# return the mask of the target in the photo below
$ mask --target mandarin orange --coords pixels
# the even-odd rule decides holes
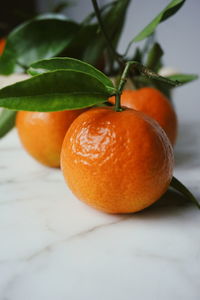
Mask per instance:
[[[165,133],[159,125],[152,119],[143,113],[135,110],[126,108],[121,112],[116,112],[111,108],[94,108],[83,113],[72,123],[66,134],[63,144],[61,154],[61,167],[66,181],[69,187],[78,198],[89,205],[95,208],[108,213],[129,213],[139,211],[149,206],[157,200],[167,189],[172,178],[173,166],[173,152],[171,144]]]
[[[3,52],[5,47],[6,41],[4,38],[1,38],[0,41],[0,54],[1,56]]]
[[[21,111],[17,113],[16,125],[20,139],[24,147],[31,156],[41,163],[47,166],[54,167],[60,167],[60,155],[62,143],[67,130],[76,117],[84,111],[84,109],[80,109],[78,110],[74,110],[55,112],[35,112]]]
[[[175,111],[173,107],[167,98],[158,90],[154,88],[150,87],[147,87],[136,90],[123,90],[121,97],[121,105],[130,108],[140,111],[148,115],[159,123],[166,133],[173,146],[175,144],[177,133],[177,117]],[[115,100],[115,97],[109,97],[109,101],[114,104]]]

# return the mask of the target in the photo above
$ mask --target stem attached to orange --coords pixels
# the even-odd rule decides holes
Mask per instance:
[[[170,80],[167,78],[163,77],[156,73],[155,73],[150,69],[141,64],[136,61],[127,61],[124,70],[120,79],[119,84],[117,90],[116,99],[115,110],[118,111],[122,111],[121,105],[120,102],[120,96],[122,92],[127,79],[130,68],[134,72],[132,73],[138,75],[138,73],[143,75],[151,79],[158,80],[173,87],[180,85],[180,82],[176,80],[174,81]]]
[[[127,77],[131,64],[130,62],[127,62],[125,66],[124,70],[120,79],[119,84],[117,90],[117,94],[115,96],[115,111],[120,112],[118,111],[122,111],[121,104],[121,94],[123,90],[125,84],[127,80]]]

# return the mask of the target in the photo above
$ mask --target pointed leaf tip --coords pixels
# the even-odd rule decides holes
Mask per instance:
[[[190,191],[184,184],[180,182],[177,178],[173,177],[171,182],[170,185],[171,187],[180,193],[184,196],[190,201],[193,202],[200,210],[200,204],[193,194]]]
[[[16,112],[11,110],[5,109],[3,109],[0,113],[0,138],[4,137],[10,130],[14,127],[15,123]]]
[[[159,24],[175,14],[182,6],[184,4],[185,0],[172,0],[154,19],[130,42],[138,42],[146,38],[151,35]]]
[[[115,89],[110,87],[105,86],[102,82],[93,76],[79,71],[71,70],[59,70],[40,74],[24,81],[22,81],[6,87],[0,90],[0,106],[3,107],[16,110],[39,111],[57,111],[82,108],[91,106],[98,103],[102,103],[106,101],[108,97],[110,97]]]

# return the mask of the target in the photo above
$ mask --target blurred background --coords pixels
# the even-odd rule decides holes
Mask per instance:
[[[199,74],[200,64],[199,56],[200,50],[199,32],[200,24],[200,0],[186,0],[186,2],[177,14],[159,25],[157,32],[157,38],[165,53],[164,58],[165,65],[184,73],[192,73]],[[58,10],[62,8],[62,4],[67,2],[69,4],[61,11],[70,17],[79,21],[83,20],[88,13],[92,11],[92,7],[91,0],[59,1],[61,0],[18,0],[16,1],[10,0],[4,2],[0,12],[0,32],[1,36],[6,35],[11,29],[25,20],[30,18],[36,14],[41,13]],[[128,11],[123,34],[119,44],[119,52],[123,53],[129,41],[163,9],[171,0],[158,0],[144,1],[146,0],[136,1],[132,0]],[[174,100],[176,108],[181,119],[186,120],[199,120],[200,101],[198,92],[199,84],[199,79],[182,87],[177,88],[174,92]],[[99,6],[111,1],[107,0],[98,0]]]

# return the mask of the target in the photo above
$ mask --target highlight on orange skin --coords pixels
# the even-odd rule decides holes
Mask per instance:
[[[1,56],[3,52],[5,47],[6,41],[4,38],[1,38],[0,41],[0,54]]]
[[[166,96],[156,89],[151,87],[146,87],[136,90],[123,90],[121,97],[121,105],[130,108],[140,111],[146,114],[158,122],[161,127],[163,128],[171,142],[173,146],[176,140],[177,134],[177,127],[178,127],[176,114],[172,105],[166,97]],[[110,97],[108,102],[115,103],[115,97]]]
[[[69,127],[76,117],[82,113],[86,109],[80,109],[78,110],[74,110],[54,112],[35,112],[21,111],[17,113],[16,121],[16,125],[19,137],[24,147],[29,154],[38,161],[43,164],[50,167],[60,167],[60,156],[61,148],[63,141],[65,135]]]
[[[62,146],[61,159],[61,166],[66,182],[71,190],[80,200],[97,209],[109,213],[129,213],[139,211],[150,205],[160,198],[167,189],[172,178],[173,166],[173,154],[172,147],[165,133],[157,123],[146,115],[132,109],[126,109],[121,112],[116,112],[111,108],[93,108],[80,115],[72,124],[67,132]]]

